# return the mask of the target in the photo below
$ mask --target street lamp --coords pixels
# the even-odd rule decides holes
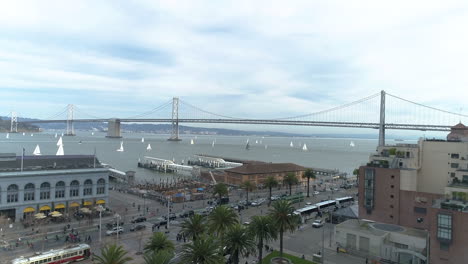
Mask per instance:
[[[102,213],[103,209],[102,205],[100,205],[98,206],[99,214],[99,243],[101,243],[102,237]]]
[[[116,219],[117,217],[117,232],[116,237],[118,243],[119,233],[119,222],[121,218],[121,217],[120,215],[116,213],[114,216]]]
[[[170,210],[171,196],[167,196],[167,207],[168,209],[167,214],[168,212],[167,221],[167,226],[169,229],[170,225]]]

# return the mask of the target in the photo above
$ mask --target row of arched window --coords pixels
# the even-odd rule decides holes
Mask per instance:
[[[18,185],[14,184],[10,184],[7,189],[7,203],[11,203],[18,202],[19,190]],[[24,188],[24,201],[33,201],[36,199],[35,194],[36,189],[34,183],[27,183]],[[50,190],[51,186],[49,182],[45,182],[40,185],[40,200],[47,200],[51,198]],[[65,181],[58,181],[55,186],[55,198],[65,198]],[[78,180],[74,180],[70,182],[69,195],[70,197],[74,197],[79,196],[79,192],[80,184]],[[92,180],[88,179],[84,181],[83,188],[83,196],[88,196],[93,194],[93,184]],[[96,194],[105,194],[105,187],[106,183],[105,180],[101,178],[97,182]]]

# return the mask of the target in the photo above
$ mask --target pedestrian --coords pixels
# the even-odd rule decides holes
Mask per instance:
[[[368,264],[368,258],[366,257],[365,263]]]
[[[339,247],[337,247],[336,250],[337,253],[339,253]]]
[[[305,259],[305,255],[303,253],[302,258],[303,259]]]

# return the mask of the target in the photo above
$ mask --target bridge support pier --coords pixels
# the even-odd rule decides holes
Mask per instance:
[[[174,97],[173,99],[172,110],[172,130],[171,137],[167,140],[170,141],[181,141],[181,139],[179,137],[179,128],[178,113],[179,103],[179,99],[178,97]]]
[[[381,93],[380,113],[379,132],[379,141],[378,146],[385,146],[385,91],[382,90]]]
[[[108,129],[106,137],[109,138],[119,138],[123,137],[121,135],[120,123],[120,119],[109,119],[108,122]]]

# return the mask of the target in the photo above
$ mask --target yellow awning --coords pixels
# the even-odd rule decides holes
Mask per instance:
[[[56,206],[55,204],[55,209],[61,209],[65,208],[65,205],[63,204],[57,204]]]
[[[28,208],[25,208],[23,212],[26,213],[36,212],[35,211],[35,209],[31,207],[26,207]]]
[[[96,204],[105,204],[106,203],[105,200],[98,200],[97,199]]]
[[[80,206],[79,203],[75,202],[73,202],[68,206],[71,207],[79,207]]]
[[[51,207],[46,205],[44,206],[43,206],[39,209],[40,211],[51,210]]]
[[[92,202],[88,201],[86,201],[82,204],[85,206],[93,205],[92,204]]]

